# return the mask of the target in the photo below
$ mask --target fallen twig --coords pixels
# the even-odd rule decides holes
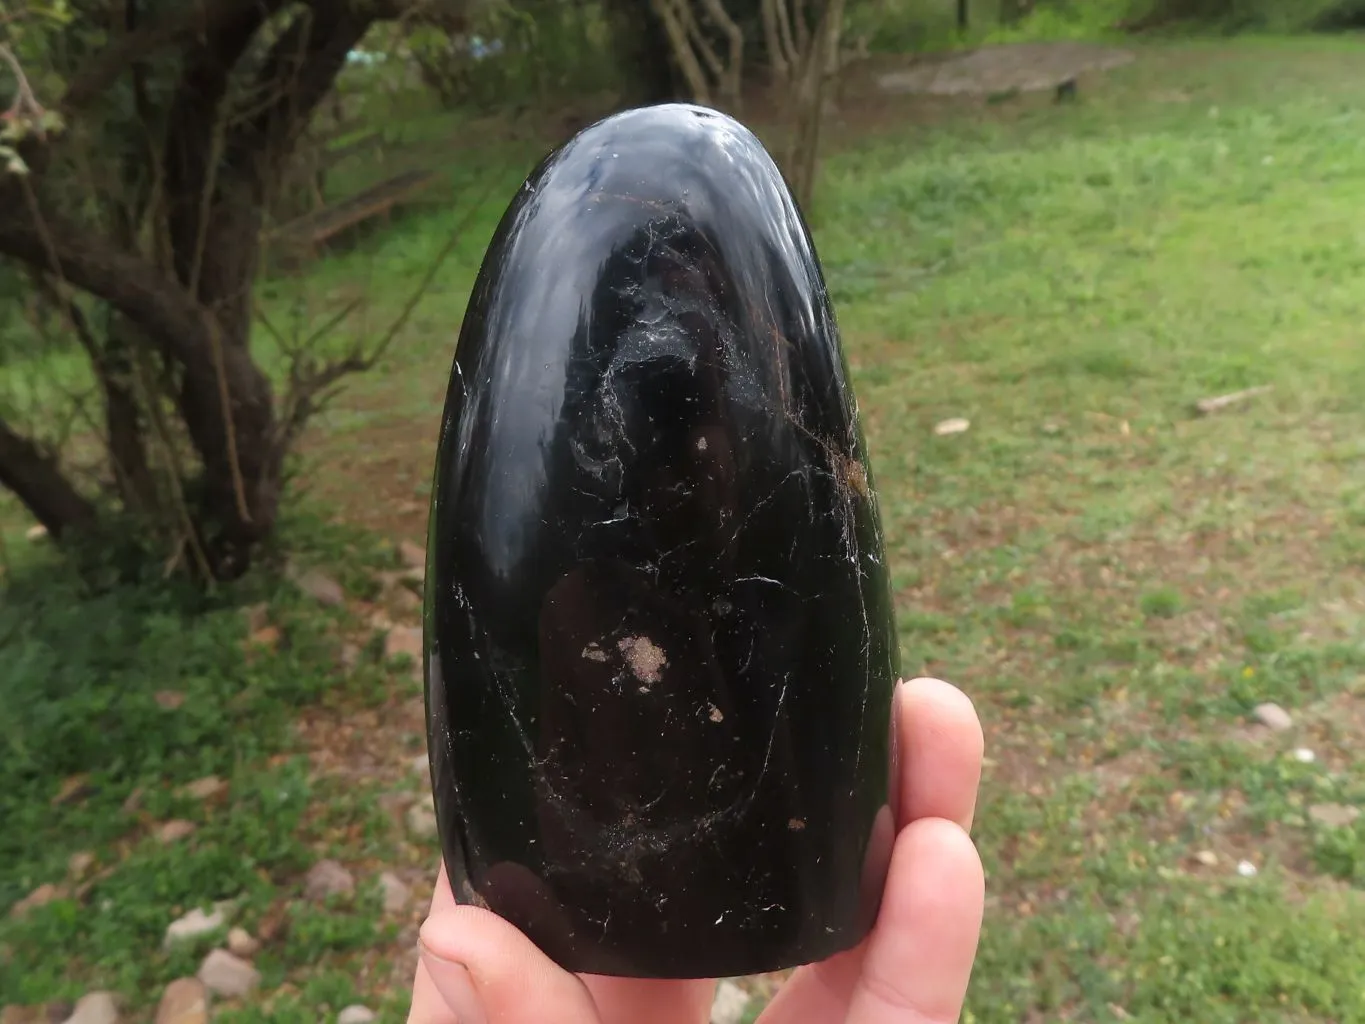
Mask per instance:
[[[1208,415],[1246,401],[1257,396],[1271,391],[1273,386],[1265,385],[1250,388],[1218,396],[1202,399],[1196,403],[1196,410],[1203,415]]]

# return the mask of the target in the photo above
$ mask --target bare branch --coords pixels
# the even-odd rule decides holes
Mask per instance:
[[[790,59],[778,29],[778,18],[777,7],[786,0],[762,0],[761,9],[761,21],[764,33],[765,46],[769,56],[770,69],[775,80],[781,84],[789,79],[791,71]]]
[[[686,29],[691,46],[707,67],[719,85],[724,75],[724,67],[718,55],[707,38],[690,5],[690,0],[677,0],[676,6],[679,17]]]
[[[795,122],[785,162],[785,168],[798,203],[808,209],[811,204],[816,173],[826,87],[829,81],[838,70],[839,48],[842,32],[845,0],[823,0],[823,6],[813,35],[803,53],[793,98],[792,118]]]
[[[710,105],[710,89],[706,74],[701,65],[693,48],[685,19],[687,13],[686,0],[650,0],[652,9],[663,24],[675,56],[686,80],[694,101],[703,105]]]
[[[174,46],[183,46],[197,39],[210,41],[232,34],[243,16],[250,16],[260,24],[285,7],[288,0],[181,0],[174,13],[124,36],[101,52],[94,62],[67,88],[59,107],[68,113],[83,109],[100,96],[136,60]],[[469,7],[469,0],[448,0],[444,3],[433,0],[341,0],[354,16],[372,21],[420,17],[426,12],[449,8],[460,14]],[[311,0],[311,5],[318,6],[323,0]]]
[[[812,44],[811,31],[807,22],[805,0],[791,0],[792,5],[791,9],[792,21],[795,28],[795,42],[797,51],[805,53]],[[821,16],[828,10],[829,0],[816,0],[820,4]]]
[[[792,0],[773,0],[773,4],[777,21],[777,33],[781,41],[782,48],[792,73],[799,73],[799,68],[802,52],[798,46],[792,30],[791,19],[788,5]],[[794,0],[798,5],[801,0]]]
[[[499,175],[490,175],[488,183],[451,232],[442,248],[428,266],[422,278],[377,344],[367,354],[357,345],[342,359],[325,365],[315,373],[306,375],[296,373],[297,364],[291,368],[291,389],[285,400],[286,414],[282,416],[277,444],[283,450],[287,450],[319,406],[318,396],[347,374],[368,371],[381,359],[431,286],[446,260],[463,237],[468,227],[499,179]],[[319,330],[312,333],[306,344],[312,344],[341,322],[341,317],[333,317]],[[359,304],[358,299],[345,312]]]
[[[10,69],[16,81],[16,96],[11,106],[4,116],[8,120],[23,115],[39,120],[39,130],[41,131],[40,117],[44,112],[36,97],[20,63],[8,46],[0,42],[0,58]]]
[[[703,8],[712,22],[725,36],[729,43],[728,65],[718,76],[722,92],[732,106],[740,102],[742,87],[742,65],[744,41],[743,31],[724,9],[721,0],[701,0]]]
[[[4,420],[0,418],[0,484],[15,493],[24,504],[47,529],[54,538],[60,538],[69,530],[75,530],[93,524],[97,517],[95,506],[79,492],[61,471],[55,460],[31,440],[16,433]]]

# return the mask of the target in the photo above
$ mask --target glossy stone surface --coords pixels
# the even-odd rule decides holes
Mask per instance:
[[[623,113],[586,129],[540,165],[514,199],[491,244],[457,345],[434,476],[425,630],[429,744],[440,836],[457,899],[486,903],[571,971],[635,976],[702,977],[755,973],[824,958],[859,941],[874,918],[889,856],[889,702],[898,669],[893,613],[871,473],[825,284],[805,226],[773,162],[754,136],[732,119],[698,107],[669,105]]]

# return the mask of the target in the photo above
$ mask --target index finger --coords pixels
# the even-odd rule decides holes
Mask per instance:
[[[964,831],[970,831],[981,777],[984,739],[981,725],[971,699],[958,688],[939,679],[917,678],[903,682],[896,687],[894,717],[899,762],[895,784],[895,816],[898,831],[917,819],[940,818],[957,823]]]

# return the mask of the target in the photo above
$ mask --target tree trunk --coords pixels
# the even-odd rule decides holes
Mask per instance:
[[[969,0],[957,0],[956,8],[957,28],[959,32],[964,33],[968,31],[969,27]]]
[[[227,78],[211,74],[214,64],[190,65],[174,105],[168,136],[166,174],[171,245],[177,278],[202,305],[205,343],[186,363],[178,405],[204,466],[201,519],[218,527],[210,532],[210,555],[222,558],[221,570],[232,575],[251,547],[271,533],[278,513],[283,460],[272,387],[248,355],[252,313],[252,286],[259,268],[262,218],[299,134],[372,21],[347,0],[332,0],[299,13],[271,49],[259,74],[257,94],[265,100],[252,116],[234,118],[230,127],[220,106]],[[206,41],[223,65],[231,68],[250,36]]]
[[[95,506],[81,495],[59,469],[57,463],[30,440],[14,432],[5,421],[0,420],[0,484],[13,492],[56,540],[66,534],[93,525],[97,518]]]
[[[839,48],[842,32],[845,0],[825,0],[825,5],[812,36],[803,52],[797,80],[792,115],[792,135],[787,154],[786,169],[790,184],[798,204],[808,212],[813,204],[814,187],[817,174],[821,131],[827,83],[838,72]]]
[[[158,6],[161,14],[140,24],[125,18],[125,31],[80,66],[59,106],[67,120],[119,116],[99,105],[118,79],[160,50],[174,49],[181,79],[156,93],[134,87],[142,123],[151,120],[142,108],[159,105],[166,136],[148,149],[147,166],[111,165],[115,177],[152,180],[161,186],[156,207],[134,204],[155,219],[156,258],[144,257],[136,232],[112,236],[45,199],[61,193],[44,187],[49,170],[58,175],[64,164],[51,158],[60,148],[80,144],[86,132],[34,133],[21,142],[30,177],[0,174],[0,252],[104,302],[111,312],[110,348],[88,345],[105,393],[108,440],[126,498],[150,490],[139,399],[127,384],[147,348],[156,353],[174,387],[177,410],[203,466],[195,508],[179,524],[204,539],[215,575],[232,576],[246,568],[252,548],[272,531],[278,514],[285,449],[299,423],[280,424],[270,382],[251,358],[252,292],[261,256],[259,237],[263,215],[294,145],[356,44],[375,20],[422,16],[430,0],[195,0]],[[95,514],[36,446],[7,430],[0,438],[0,482],[12,487],[54,533]],[[283,22],[264,58],[244,64],[249,48],[275,16]],[[303,391],[329,374],[305,370],[290,386]],[[117,181],[109,194],[141,195],[131,181]],[[456,22],[468,4],[450,3]],[[82,7],[79,18],[95,17]]]
[[[134,514],[147,515],[156,511],[156,489],[144,442],[139,402],[133,384],[134,374],[133,355],[138,342],[133,325],[117,313],[110,314],[108,327],[101,340],[81,308],[49,274],[35,271],[31,276],[34,294],[58,320],[70,328],[91,362],[94,375],[100,387],[105,411],[105,441],[120,499]]]
[[[138,344],[134,326],[115,313],[111,318],[103,350],[91,356],[104,394],[105,410],[106,442],[120,497],[126,507],[138,516],[152,516],[158,511],[157,490],[147,455],[143,419],[135,385],[134,355]]]
[[[604,8],[612,28],[613,46],[626,73],[629,88],[635,100],[646,104],[667,102],[679,97],[676,65],[662,21],[640,0],[604,0]]]

